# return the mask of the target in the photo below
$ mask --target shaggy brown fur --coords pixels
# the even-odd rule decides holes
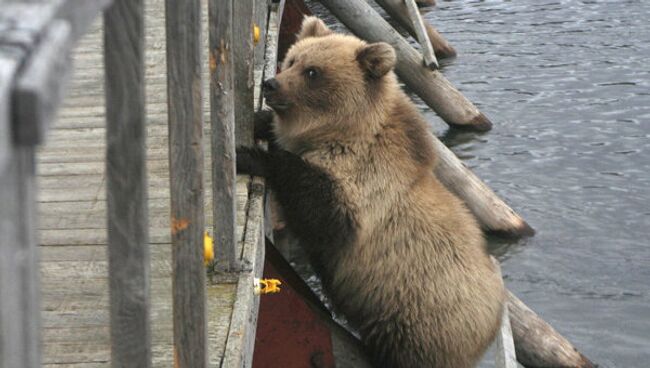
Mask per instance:
[[[504,295],[502,282],[488,256],[479,226],[462,202],[441,185],[433,173],[435,159],[430,134],[418,111],[399,87],[393,71],[396,59],[393,48],[385,43],[368,44],[355,37],[333,33],[316,17],[305,18],[298,42],[289,50],[277,79],[266,83],[267,102],[275,111],[273,130],[279,147],[289,152],[276,162],[258,152],[258,159],[264,162],[260,175],[272,176],[272,170],[282,170],[283,165],[300,167],[313,175],[296,174],[288,180],[269,179],[272,190],[278,192],[283,210],[291,212],[286,220],[305,245],[335,306],[359,331],[377,366],[413,368],[419,367],[458,368],[474,366],[493,339],[499,325]],[[303,217],[310,217],[300,205],[315,207],[314,216],[322,215],[320,231],[338,233],[314,235]],[[307,181],[314,177],[317,192],[297,186],[282,199],[283,188],[295,181]],[[246,171],[255,172],[253,166],[242,164]]]

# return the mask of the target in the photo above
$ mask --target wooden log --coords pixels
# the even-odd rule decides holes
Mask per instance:
[[[107,121],[106,134],[107,147],[106,156],[107,220],[110,310],[111,361],[112,367],[151,367],[152,354],[151,349],[150,300],[149,290],[150,282],[150,264],[148,231],[145,106],[144,65],[144,12],[142,0],[116,0],[104,13],[106,116]]]
[[[439,65],[434,52],[433,46],[428,36],[425,26],[425,24],[421,16],[414,0],[404,0],[402,3],[406,5],[407,11],[407,15],[410,19],[411,27],[414,31],[416,35],[416,38],[420,44],[423,55],[425,65],[432,70],[438,69]]]
[[[392,45],[395,49],[397,56],[396,72],[403,82],[412,90],[446,122],[451,126],[454,126],[481,131],[488,131],[492,125],[488,118],[483,114],[452,85],[439,71],[432,71],[421,66],[421,55],[366,2],[362,0],[319,0],[327,8],[356,35],[370,42],[386,42]]]
[[[239,268],[239,257],[235,256],[236,242],[236,197],[235,136],[235,123],[233,89],[234,66],[233,61],[233,38],[232,29],[233,17],[232,0],[221,1],[215,0],[210,0],[208,4],[209,12],[209,30],[210,100],[211,110],[210,115],[212,131],[211,139],[212,161],[212,190],[213,196],[212,207],[214,223],[213,230],[215,242],[215,270],[219,272],[230,272]]]
[[[403,0],[375,0],[390,16],[393,19],[413,37],[417,37],[416,33],[407,15],[407,9]],[[436,56],[440,59],[451,58],[456,56],[457,52],[441,34],[432,26],[425,21],[424,22],[426,31]]]
[[[484,183],[440,141],[434,136],[434,145],[438,159],[435,171],[437,177],[448,189],[462,199],[477,219],[485,231],[492,232],[498,235],[509,237],[532,236],[535,232],[520,216],[503,201]]]
[[[526,367],[545,368],[559,367],[592,368],[596,365],[583,355],[567,340],[513,294],[507,291],[507,299],[517,358],[520,363]]]
[[[177,368],[201,368],[207,366],[206,327],[205,271],[203,263],[204,201],[203,184],[203,151],[202,136],[203,126],[201,64],[201,0],[166,0],[165,13],[166,20],[169,129],[170,192],[171,196],[171,230],[173,249],[172,257],[173,269],[173,305],[174,361]]]
[[[232,51],[234,70],[234,100],[235,112],[234,110],[236,141],[237,145],[243,145],[252,146],[254,142],[253,135],[254,97],[254,78],[253,74],[254,60],[253,27],[254,6],[255,0],[237,0],[232,3],[233,21],[232,29],[233,35],[233,47]]]

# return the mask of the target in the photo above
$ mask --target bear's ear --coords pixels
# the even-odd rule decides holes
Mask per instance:
[[[376,79],[380,78],[392,70],[396,63],[396,55],[392,46],[383,42],[379,42],[366,45],[360,48],[357,52],[356,58],[363,70],[371,77]]]
[[[327,27],[323,21],[318,18],[314,16],[305,17],[302,23],[301,29],[297,36],[297,40],[300,40],[311,37],[321,37],[326,36],[332,34],[332,31]]]

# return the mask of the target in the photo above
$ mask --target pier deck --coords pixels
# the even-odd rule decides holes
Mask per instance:
[[[48,367],[85,367],[94,368],[110,366],[110,336],[107,251],[106,246],[105,124],[103,48],[102,21],[98,19],[88,34],[79,42],[74,55],[75,73],[57,121],[37,155],[39,228],[41,259],[43,337],[43,366]],[[154,367],[173,367],[172,306],[169,182],[164,0],[152,0],[145,3],[146,45],[147,157],[151,270],[151,287],[152,358]],[[210,367],[231,366],[222,362],[242,357],[227,357],[228,354],[241,355],[246,341],[228,342],[229,336],[234,340],[241,340],[242,331],[232,331],[238,313],[256,314],[255,297],[241,298],[247,291],[244,281],[249,282],[250,275],[229,282],[209,283],[207,290],[209,353]],[[243,257],[260,256],[255,250],[244,250],[244,233],[249,207],[249,177],[237,177],[237,237]],[[206,227],[212,226],[210,158],[210,150],[206,149],[205,172],[204,176]],[[210,147],[209,101],[208,86],[204,86],[205,121],[204,136],[205,147]],[[260,80],[264,61],[264,50],[261,44],[261,51],[256,49],[256,81]],[[203,2],[205,52],[207,56],[207,3]],[[257,6],[265,12],[257,16],[261,29],[266,21],[266,7]],[[250,260],[255,268],[259,268],[259,260]],[[208,81],[207,57],[204,80]],[[252,274],[261,272],[254,268]]]

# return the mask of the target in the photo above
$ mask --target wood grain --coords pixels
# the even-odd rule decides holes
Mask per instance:
[[[106,177],[108,221],[108,266],[110,298],[111,354],[113,367],[151,367],[151,340],[149,284],[150,264],[148,237],[148,229],[145,128],[144,71],[144,18],[142,0],[116,0],[106,11],[104,17],[106,117],[107,121],[106,136],[107,145],[106,158]]]
[[[203,261],[204,204],[203,199],[203,136],[201,36],[201,2],[197,0],[176,1],[166,0],[165,8],[167,47],[168,101],[169,129],[169,152],[173,273],[174,366],[181,368],[201,368],[207,366],[205,276]]]
[[[212,191],[213,199],[212,211],[214,220],[213,225],[213,231],[215,242],[215,270],[219,272],[230,272],[239,269],[239,258],[235,253],[237,240],[235,222],[236,216],[235,179],[236,175],[235,156],[235,106],[233,82],[235,67],[233,63],[233,49],[243,46],[234,44],[233,31],[233,0],[222,1],[209,0],[208,4],[209,12],[209,48],[211,124],[212,176]]]
[[[233,45],[232,51],[234,70],[234,109],[236,140],[237,145],[243,145],[250,146],[253,144],[254,86],[254,77],[253,73],[254,61],[253,26],[254,8],[255,0],[235,0],[232,5],[232,12],[234,21],[232,25]]]

